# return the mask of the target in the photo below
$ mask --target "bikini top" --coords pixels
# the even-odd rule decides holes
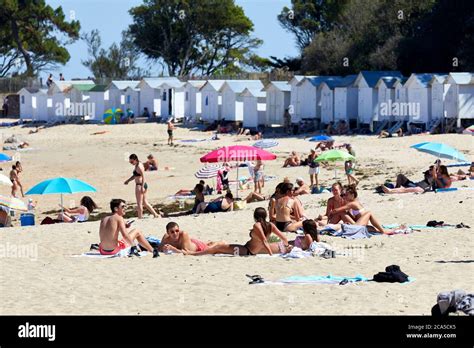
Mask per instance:
[[[138,177],[142,175],[139,173],[137,173],[139,172],[135,169],[133,172],[133,176],[136,177]]]

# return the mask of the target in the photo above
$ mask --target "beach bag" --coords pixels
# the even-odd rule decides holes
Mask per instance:
[[[394,283],[398,282],[399,283],[403,283],[408,281],[408,275],[401,271],[400,267],[397,265],[386,266],[385,272],[380,272],[376,274],[373,276],[373,280],[377,282],[385,282]]]
[[[246,201],[234,201],[233,206],[233,210],[242,210],[246,209],[247,204]]]

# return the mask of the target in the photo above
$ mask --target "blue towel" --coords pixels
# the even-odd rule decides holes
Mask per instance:
[[[356,275],[355,277],[344,277],[328,275],[326,276],[310,275],[312,276],[292,276],[285,278],[281,279],[280,282],[289,283],[315,283],[334,284],[338,284],[345,279],[351,283],[357,282],[368,281],[368,278],[364,277],[360,275]]]
[[[149,236],[145,238],[147,239],[147,241],[151,243],[153,243],[160,244],[161,242],[161,240],[153,236]]]

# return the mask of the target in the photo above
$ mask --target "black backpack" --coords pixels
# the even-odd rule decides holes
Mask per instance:
[[[408,281],[408,275],[401,271],[399,266],[397,265],[386,266],[385,272],[380,272],[376,274],[373,276],[373,280],[377,282],[386,282],[393,283],[397,282],[399,283],[403,283]]]

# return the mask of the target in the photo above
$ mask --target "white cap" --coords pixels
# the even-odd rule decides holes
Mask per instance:
[[[304,182],[304,179],[302,177],[298,177],[296,180],[296,182]]]

